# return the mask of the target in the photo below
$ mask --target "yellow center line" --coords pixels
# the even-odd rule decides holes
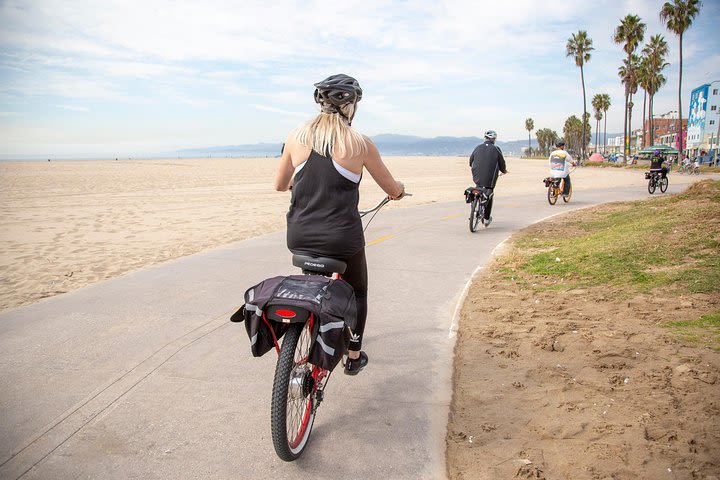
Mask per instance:
[[[461,213],[457,213],[455,214],[449,215],[441,218],[441,220],[445,220],[458,217],[459,216],[464,215]]]
[[[367,243],[367,246],[369,246],[388,240],[397,236],[393,234],[389,234],[378,238]]]

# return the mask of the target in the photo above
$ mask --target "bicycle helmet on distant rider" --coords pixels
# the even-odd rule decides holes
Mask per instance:
[[[494,141],[497,137],[497,133],[493,130],[489,130],[485,132],[484,136],[486,140],[489,140]]]
[[[565,142],[563,140],[559,140],[556,144],[556,148],[563,147],[565,146]]]

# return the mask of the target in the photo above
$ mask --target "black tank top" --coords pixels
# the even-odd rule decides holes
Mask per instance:
[[[287,216],[287,247],[294,252],[304,252],[331,257],[344,258],[352,256],[363,248],[365,243],[361,219],[358,212],[359,192],[359,184],[348,179],[338,172],[330,158],[312,151],[304,166],[295,174],[290,207]]]

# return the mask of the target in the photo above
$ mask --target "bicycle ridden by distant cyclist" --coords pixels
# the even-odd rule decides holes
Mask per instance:
[[[571,155],[565,149],[565,142],[561,140],[556,143],[556,149],[550,155],[548,159],[550,171],[550,176],[544,179],[545,184],[548,189],[548,200],[551,205],[555,204],[560,195],[565,202],[569,202],[572,194],[572,186],[570,176],[572,170],[577,164]]]

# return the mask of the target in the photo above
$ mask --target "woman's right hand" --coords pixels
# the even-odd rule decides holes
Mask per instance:
[[[400,191],[400,194],[394,196],[392,195],[388,195],[388,197],[392,200],[400,200],[405,194],[405,189],[404,184],[400,181],[396,181],[397,186]]]

